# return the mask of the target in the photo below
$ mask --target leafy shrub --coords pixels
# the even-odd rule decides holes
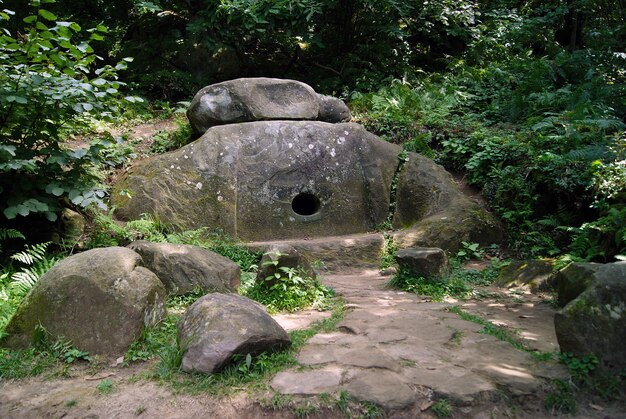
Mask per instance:
[[[89,115],[105,118],[111,116],[122,99],[119,90],[123,84],[117,80],[117,71],[127,68],[124,60],[115,66],[105,65],[97,68],[98,57],[90,43],[103,40],[108,28],[101,25],[85,31],[76,23],[59,20],[53,13],[43,8],[41,3],[53,3],[54,0],[28,0],[33,13],[23,19],[24,27],[17,30],[13,36],[5,27],[0,42],[0,60],[4,64],[0,76],[0,208],[8,219],[40,212],[53,222],[64,199],[85,207],[92,203],[103,205],[104,191],[98,184],[98,178],[91,168],[105,160],[101,152],[113,145],[110,141],[96,140],[87,148],[73,150],[62,146],[63,136],[68,127],[77,127],[85,124]],[[7,23],[13,13],[7,9],[0,13],[0,22]],[[79,36],[86,31],[86,37]],[[127,97],[131,102],[137,99]]]
[[[274,276],[270,276],[266,278],[258,278],[247,287],[240,288],[240,293],[265,305],[270,312],[276,312],[285,311],[292,312],[311,307],[318,309],[324,309],[327,305],[327,299],[334,294],[331,289],[323,285],[316,279],[308,275],[306,271],[300,268],[280,267]]]

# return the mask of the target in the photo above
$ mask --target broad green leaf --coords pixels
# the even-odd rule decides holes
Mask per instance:
[[[7,207],[3,212],[3,213],[7,219],[14,219],[18,213],[18,211],[16,207],[14,206],[10,206],[12,207]]]
[[[37,16],[32,15],[23,19],[24,22],[28,24],[31,24],[37,21]]]
[[[29,101],[25,98],[20,96],[10,95],[11,96],[7,96],[6,99],[9,102],[14,102],[22,104],[25,104]]]
[[[52,21],[54,21],[58,18],[53,13],[48,11],[44,9],[38,9],[40,10],[38,12],[40,16],[47,20]]]

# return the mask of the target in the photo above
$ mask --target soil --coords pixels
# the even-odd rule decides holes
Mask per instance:
[[[154,369],[154,362],[113,366],[105,364],[72,366],[60,376],[43,376],[0,383],[0,418],[128,418],[143,417],[176,418],[216,417],[227,418],[292,418],[308,403],[316,408],[308,417],[351,417],[336,405],[324,405],[320,402],[323,393],[337,395],[346,390],[353,398],[351,412],[365,412],[356,399],[377,405],[384,416],[397,418],[436,417],[431,408],[438,399],[446,399],[453,406],[453,418],[517,417],[522,418],[552,417],[542,405],[551,378],[567,379],[567,372],[555,362],[541,362],[490,335],[479,333],[482,327],[460,318],[447,309],[453,305],[515,331],[532,347],[542,351],[557,350],[552,321],[554,310],[541,294],[519,293],[493,289],[493,297],[465,302],[452,301],[436,303],[425,297],[389,289],[385,286],[387,279],[374,270],[357,273],[328,275],[323,280],[346,300],[346,315],[335,332],[319,334],[310,339],[298,356],[300,367],[280,372],[268,382],[270,390],[256,392],[233,389],[230,395],[222,397],[204,394],[184,394],[150,380],[146,374]],[[622,408],[578,399],[578,418],[625,418],[626,414]],[[299,313],[277,315],[276,319],[287,329],[306,328],[311,323],[330,314],[308,311]],[[290,403],[274,411],[267,402],[276,393],[285,394]],[[106,378],[113,383],[111,394],[103,394],[95,387]]]
[[[568,379],[567,372],[557,363],[536,361],[527,353],[480,331],[482,326],[461,319],[448,308],[455,306],[511,330],[530,347],[545,352],[558,350],[553,324],[554,310],[544,295],[515,290],[489,289],[492,297],[462,302],[451,300],[441,303],[432,302],[429,298],[388,289],[385,285],[389,278],[375,271],[343,273],[337,272],[326,275],[323,280],[346,300],[346,315],[335,332],[319,334],[310,339],[298,355],[299,367],[281,372],[267,382],[267,389],[254,391],[234,388],[228,396],[181,393],[146,377],[155,367],[155,361],[122,366],[113,361],[88,364],[74,364],[64,371],[16,381],[0,380],[0,418],[260,418],[281,418],[302,417],[308,406],[311,418],[357,417],[367,413],[367,402],[377,406],[385,418],[437,418],[433,406],[437,400],[446,399],[452,405],[452,418],[533,418],[554,417],[542,407],[551,379]],[[147,155],[155,132],[176,130],[174,118],[135,127],[128,133],[139,157]],[[578,399],[578,414],[566,417],[615,419],[626,418],[625,406],[604,404],[596,401]],[[293,314],[283,314],[275,317],[287,330],[301,329],[330,314],[310,311]],[[345,390],[354,398],[346,405],[323,403],[324,393],[336,396]],[[276,394],[285,395],[286,405],[280,408],[267,402]],[[104,394],[96,388],[104,379],[112,381],[112,393]],[[475,196],[475,192],[460,180],[466,193]],[[476,264],[467,268],[482,268],[485,264]]]

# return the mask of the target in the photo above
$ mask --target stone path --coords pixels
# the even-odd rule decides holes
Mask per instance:
[[[324,280],[346,299],[347,313],[335,332],[315,335],[297,357],[302,366],[279,373],[271,383],[274,390],[284,394],[305,396],[326,393],[335,394],[342,390],[359,399],[375,403],[389,411],[400,410],[416,414],[432,405],[433,400],[445,398],[457,406],[474,406],[508,397],[534,399],[539,404],[539,396],[548,378],[567,378],[566,370],[554,363],[536,361],[531,355],[489,335],[478,333],[483,327],[474,323],[460,319],[458,315],[445,309],[455,304],[432,302],[413,294],[387,289],[385,285],[389,278],[380,276],[375,270],[356,274],[329,276]],[[553,309],[542,303],[540,310],[533,308],[534,304],[511,301],[507,303],[487,300],[458,305],[464,310],[496,318],[499,323],[518,322],[514,326],[524,326],[520,333],[542,350],[555,350],[556,344],[552,324]],[[519,314],[525,310],[532,314]]]

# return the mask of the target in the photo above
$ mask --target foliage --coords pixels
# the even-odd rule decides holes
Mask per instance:
[[[453,413],[453,410],[447,399],[441,399],[436,402],[430,409],[436,417],[442,418],[443,417],[451,417]]]
[[[148,214],[143,214],[139,220],[132,220],[122,225],[113,220],[111,211],[107,214],[97,211],[93,215],[94,227],[86,247],[91,248],[111,246],[124,246],[135,240],[145,240],[154,242],[192,245],[201,247],[219,254],[232,260],[245,272],[250,271],[260,259],[260,253],[250,251],[246,247],[218,231],[212,232],[204,227],[195,230],[177,231],[172,227],[164,224],[156,218]]]
[[[102,152],[113,145],[109,140],[94,140],[88,148],[72,149],[63,146],[62,138],[68,127],[84,125],[91,114],[100,118],[110,117],[116,106],[122,100],[119,90],[122,85],[117,79],[117,72],[127,67],[125,61],[112,65],[97,66],[99,58],[91,44],[103,40],[108,29],[101,24],[84,32],[78,23],[61,20],[53,13],[42,7],[42,3],[49,4],[55,0],[29,0],[32,13],[22,19],[25,26],[16,28],[13,34],[7,28],[12,12],[7,9],[0,13],[0,20],[4,33],[0,40],[0,60],[3,64],[3,71],[0,75],[0,200],[0,208],[8,219],[40,212],[50,221],[55,221],[63,200],[85,207],[94,202],[103,207],[104,191],[99,185],[92,166],[105,162]],[[136,100],[128,96],[126,100]]]
[[[275,274],[266,278],[257,278],[249,288],[240,288],[240,293],[265,305],[270,313],[284,311],[293,312],[310,307],[321,310],[326,308],[330,297],[334,295],[331,289],[323,285],[303,268],[294,268],[283,266],[277,267],[279,260],[266,262],[272,264],[278,268]]]
[[[452,261],[453,267],[449,275],[443,278],[424,278],[413,274],[406,268],[402,269],[389,281],[388,286],[410,292],[431,297],[436,301],[441,301],[446,297],[451,297],[459,299],[479,298],[485,296],[485,291],[476,287],[481,286],[488,286],[496,280],[498,275],[499,269],[508,262],[503,262],[496,258],[493,258],[489,267],[481,271],[461,268],[460,261]]]
[[[33,245],[25,245],[22,250],[11,255],[9,264],[0,270],[0,338],[5,335],[4,329],[6,325],[24,297],[37,282],[42,275],[50,269],[61,259],[61,255],[48,253],[49,242]],[[12,230],[2,229],[0,232],[0,237],[15,238],[25,238],[18,230]]]
[[[506,223],[511,246],[525,256],[555,255],[567,250],[584,260],[608,260],[624,251],[623,230],[620,223],[624,206],[624,123],[620,120],[626,109],[616,98],[624,91],[626,77],[617,70],[622,64],[609,60],[604,52],[584,50],[564,51],[553,47],[553,54],[537,57],[528,54],[527,50],[514,48],[490,61],[478,60],[474,55],[482,44],[473,44],[465,56],[452,62],[446,74],[416,75],[381,88],[375,93],[353,93],[351,103],[356,119],[391,142],[403,144],[406,149],[418,151],[431,156],[452,171],[465,173],[468,183],[481,188],[491,207]],[[518,15],[489,15],[507,22],[525,20]],[[492,42],[511,42],[506,36],[500,33]],[[516,31],[515,27],[497,26],[499,31]],[[482,32],[482,41],[495,34]],[[493,31],[496,27],[485,27],[483,31]]]
[[[96,387],[96,388],[100,394],[106,395],[112,393],[114,390],[114,386],[113,382],[109,379],[104,379],[98,383]]]
[[[70,342],[61,338],[53,342],[48,332],[43,327],[39,326],[35,328],[33,340],[33,345],[26,349],[20,350],[13,350],[5,348],[0,348],[0,378],[7,379],[15,379],[38,375],[47,370],[55,367],[63,372],[69,364],[82,360],[90,362],[90,358],[88,353],[74,348]]]
[[[174,132],[159,131],[153,136],[153,142],[150,147],[151,152],[159,154],[177,149],[189,143],[193,138],[191,128],[189,123],[179,122],[177,130],[173,131]]]
[[[546,396],[544,400],[544,406],[550,413],[554,415],[558,413],[567,414],[575,414],[577,410],[576,395],[574,387],[570,382],[556,379],[552,381],[552,389]]]

